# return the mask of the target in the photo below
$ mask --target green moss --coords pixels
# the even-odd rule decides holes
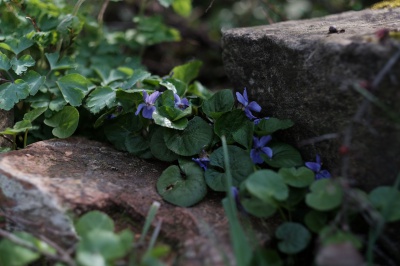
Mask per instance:
[[[373,9],[378,9],[389,8],[393,8],[400,7],[400,0],[389,0],[385,1],[379,2],[375,4],[370,8]]]

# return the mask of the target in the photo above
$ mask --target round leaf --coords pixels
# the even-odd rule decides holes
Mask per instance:
[[[301,156],[297,149],[296,149],[290,145],[283,143],[276,142],[271,144],[269,147],[273,150],[273,156],[271,159],[264,155],[262,155],[266,163],[272,167],[278,168],[285,167],[293,167],[303,165],[302,157]]]
[[[309,243],[311,239],[311,234],[303,225],[296,223],[291,222],[287,222],[280,225],[276,231],[275,236],[281,241],[278,243],[278,247],[281,252],[288,254],[295,254],[305,249]]]
[[[304,218],[305,225],[313,232],[318,234],[327,223],[328,222],[328,218],[325,212],[320,212],[313,210],[307,213]]]
[[[140,135],[138,135],[130,134],[125,140],[125,146],[128,152],[133,154],[135,155],[139,155],[148,149],[149,149],[149,141],[145,139]]]
[[[247,212],[257,217],[262,218],[268,218],[272,216],[276,213],[277,209],[277,205],[271,197],[268,201],[264,200],[266,199],[262,200],[254,196],[247,190],[243,183],[240,187],[240,202]]]
[[[153,133],[153,134],[151,138],[150,147],[151,151],[155,158],[156,158],[163,161],[171,162],[177,160],[179,156],[175,153],[168,149],[166,145],[163,137],[165,133],[164,132],[164,128],[160,127]]]
[[[228,149],[230,165],[231,169],[232,181],[234,186],[239,186],[241,182],[247,178],[253,171],[253,164],[251,159],[248,153],[242,149],[236,146],[228,145]],[[224,160],[223,149],[224,148],[220,147],[211,154],[209,167],[205,173],[205,178],[207,183],[209,187],[216,191],[225,191],[225,181],[227,177],[225,173],[225,167]]]
[[[339,184],[329,179],[321,179],[316,181],[312,184],[310,188],[311,192],[306,195],[306,201],[307,205],[317,210],[322,211],[328,211],[333,209],[337,207],[341,204],[343,196],[343,191]]]
[[[371,202],[373,206],[379,210],[386,221],[391,222],[395,221],[400,220],[400,192],[394,187],[384,186],[380,186],[371,191],[368,197]]]
[[[130,137],[132,133],[137,132],[142,129],[142,124],[139,117],[131,113],[123,115],[117,117],[117,118],[110,121],[104,126],[104,132],[108,140],[113,144],[116,149],[122,150],[126,150],[126,139]]]
[[[77,109],[71,106],[65,106],[62,110],[56,113],[56,114],[49,118],[44,120],[44,123],[49,126],[54,128],[52,131],[53,135],[59,138],[66,138],[72,135],[75,131],[78,125],[79,119],[79,113]]]
[[[214,130],[216,134],[220,137],[225,136],[228,144],[233,144],[235,141],[233,134],[237,132],[243,128],[243,127],[247,127],[248,118],[246,117],[245,113],[241,110],[236,109],[232,111],[228,112],[225,113],[218,118],[215,123]]]
[[[212,118],[215,119],[219,118],[222,114],[226,112],[231,111],[234,104],[234,98],[231,90],[227,89],[223,90],[221,90],[217,92],[210,98],[203,103],[202,108],[204,112],[207,116]]]
[[[257,125],[256,130],[255,130],[257,134],[262,135],[269,135],[275,132],[275,131],[289,128],[295,124],[290,120],[282,120],[275,118],[272,117],[268,119],[262,119],[261,122]]]
[[[319,235],[320,238],[323,245],[337,244],[341,243],[350,242],[354,247],[358,249],[362,248],[363,244],[359,237],[358,237],[349,231],[338,230],[340,229],[331,226],[327,226],[320,230]]]
[[[203,175],[202,169],[194,162],[189,162],[181,165],[181,169],[175,165],[168,167],[161,175],[157,182],[157,190],[163,199],[173,204],[183,207],[188,207],[198,203],[202,199],[203,199],[207,192],[207,187]],[[185,176],[182,178],[181,170]]]
[[[195,117],[191,120],[190,120],[186,128],[182,131],[175,130],[171,129],[167,129],[164,136],[164,140],[168,148],[174,152],[179,155],[186,156],[191,156],[200,153],[202,149],[209,145],[212,140],[213,136],[212,128],[202,119],[199,117]]]
[[[75,228],[78,234],[82,237],[94,230],[98,230],[114,232],[114,223],[112,219],[110,218],[105,214],[99,211],[92,211],[87,213],[80,217],[75,226]]]
[[[277,173],[271,170],[260,170],[250,175],[245,182],[245,186],[250,193],[256,197],[266,202],[270,201],[270,198],[274,198],[274,199],[282,201],[288,198],[289,190],[287,186],[284,182],[282,177]]]
[[[295,169],[297,168],[291,167],[293,168],[280,168],[279,173],[283,178],[285,182],[285,183],[291,186],[300,188],[307,187],[314,181],[315,176],[313,171],[306,167],[302,167]]]

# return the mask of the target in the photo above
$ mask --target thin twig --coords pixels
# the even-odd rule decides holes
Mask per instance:
[[[204,13],[207,13],[212,6],[214,2],[214,0],[212,0],[209,5],[206,9]]]
[[[7,239],[15,244],[30,250],[32,251],[48,258],[55,261],[62,262],[70,266],[76,266],[76,264],[70,257],[66,258],[55,255],[46,251],[41,250],[36,247],[29,242],[13,234],[2,229],[0,229],[0,236],[1,236]]]
[[[98,15],[98,18],[97,19],[99,24],[101,25],[103,23],[104,15],[105,12],[110,1],[111,0],[105,0],[103,3],[103,4]]]
[[[318,142],[324,141],[325,140],[334,139],[339,137],[339,134],[337,133],[330,133],[326,134],[315,137],[300,141],[298,144],[298,147],[302,147],[302,146],[314,144]]]

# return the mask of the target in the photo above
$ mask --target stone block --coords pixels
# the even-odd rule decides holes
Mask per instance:
[[[296,125],[279,136],[284,140],[300,148],[306,160],[314,160],[316,152],[320,154],[326,167],[336,176],[341,175],[342,156],[338,151],[343,142],[343,133],[354,119],[356,112],[365,98],[353,88],[362,82],[371,84],[390,59],[396,63],[386,73],[381,83],[371,92],[392,111],[397,113],[397,121],[399,120],[400,84],[400,60],[394,58],[399,55],[400,41],[388,36],[381,38],[387,33],[384,29],[394,32],[400,31],[400,9],[384,10],[372,10],[354,11],[313,19],[283,22],[264,26],[231,29],[223,32],[222,44],[223,48],[223,59],[226,72],[236,90],[240,91],[247,87],[250,100],[257,100],[263,108],[261,116],[271,116],[284,119],[292,119]],[[350,165],[349,177],[353,178],[355,184],[368,190],[378,185],[393,184],[396,176],[400,170],[400,135],[399,124],[395,124],[380,108],[373,104],[367,104],[363,117],[352,128],[352,142],[349,147]],[[310,145],[300,146],[304,141],[330,133],[339,134],[339,138],[326,140]],[[338,33],[329,33],[330,26],[336,26]]]

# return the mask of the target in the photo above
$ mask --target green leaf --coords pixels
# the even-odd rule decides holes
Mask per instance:
[[[188,119],[186,118],[182,118],[176,121],[172,121],[169,119],[163,116],[156,110],[155,110],[152,115],[153,118],[155,123],[158,125],[168,128],[179,130],[184,130],[188,125]]]
[[[306,201],[307,205],[316,210],[323,211],[328,211],[337,208],[341,204],[343,196],[343,192],[341,187],[338,183],[333,180],[329,179],[321,179],[314,182],[310,188],[311,192],[306,196]]]
[[[138,156],[139,155],[145,151],[149,149],[149,141],[145,139],[140,135],[136,135],[130,134],[125,140],[125,146],[128,152]]]
[[[255,132],[261,136],[265,135],[269,135],[275,132],[276,131],[289,128],[293,126],[294,124],[291,120],[287,119],[286,120],[282,120],[275,118],[272,117],[268,119],[262,119],[260,122],[257,126]]]
[[[133,86],[147,78],[151,76],[152,75],[148,72],[143,70],[137,69],[138,70],[134,70],[134,72],[132,76],[123,84],[122,89],[127,90],[132,89]]]
[[[288,254],[294,254],[298,253],[306,248],[309,243],[311,239],[311,235],[309,231],[302,225],[298,223],[289,222],[285,222],[279,226],[274,235],[281,241],[278,243],[278,247],[281,252]]]
[[[28,112],[24,114],[23,120],[28,120],[26,121],[32,122],[47,110],[47,107],[41,107],[43,108],[39,108],[33,109]]]
[[[180,80],[172,78],[166,78],[168,79],[163,79],[160,83],[160,84],[173,92],[179,95],[180,97],[184,95],[186,91],[187,87],[187,85],[183,82]]]
[[[59,138],[66,138],[72,135],[75,131],[78,125],[79,119],[79,113],[77,109],[71,106],[65,106],[62,110],[58,112],[49,118],[45,119],[44,122],[47,125],[54,128],[52,131],[53,135]]]
[[[222,114],[226,112],[231,111],[234,104],[234,98],[231,90],[227,89],[223,90],[221,90],[217,92],[207,100],[203,102],[202,108],[204,112],[207,116],[212,118],[214,119],[218,119]]]
[[[81,252],[77,252],[76,258],[79,263],[80,266],[94,266],[92,265],[101,266],[107,266],[106,260],[105,259],[102,255],[98,253],[94,253],[86,251],[79,251]]]
[[[250,193],[256,197],[266,202],[269,202],[271,198],[282,201],[287,199],[289,194],[289,190],[282,177],[277,173],[271,170],[259,170],[248,177],[245,182],[245,186]]]
[[[319,232],[319,236],[322,243],[322,245],[340,244],[341,243],[350,242],[355,248],[360,249],[362,248],[363,244],[360,238],[348,231],[346,231],[340,230],[335,227],[331,226],[326,226]]]
[[[267,202],[265,197],[264,196],[264,200],[262,200],[256,197],[249,192],[246,187],[244,181],[240,187],[240,201],[243,206],[247,212],[257,217],[262,218],[268,218],[274,215],[277,211],[278,207],[275,201],[271,198],[269,198]]]
[[[157,190],[163,199],[173,204],[183,207],[188,207],[194,205],[204,198],[207,192],[207,186],[204,180],[202,169],[194,162],[188,161],[190,162],[180,162],[180,167],[173,165],[164,170],[157,182]],[[183,178],[181,172],[185,175]]]
[[[1,51],[0,53],[0,69],[3,70],[8,71],[11,67],[10,59],[4,54]]]
[[[77,35],[78,35],[82,28],[83,24],[84,23],[80,21],[78,17],[70,14],[67,14],[61,18],[61,21],[57,27],[57,32],[61,33],[62,35],[66,37],[72,34]]]
[[[104,127],[104,132],[108,140],[113,144],[116,149],[122,150],[126,150],[126,139],[129,138],[131,133],[135,133],[142,129],[142,124],[139,117],[131,113],[127,113],[116,118],[108,122]]]
[[[160,128],[156,129],[151,138],[150,147],[151,151],[155,158],[156,158],[163,161],[171,162],[177,160],[179,156],[175,153],[168,149],[168,148],[165,143],[163,136],[165,135],[165,129],[162,127],[158,127]]]
[[[99,75],[102,81],[102,85],[105,86],[111,84],[112,82],[125,79],[127,76],[127,74],[117,69],[111,69],[107,66],[104,66],[100,67],[96,67],[94,68],[95,72]]]
[[[17,55],[21,52],[28,48],[34,44],[34,41],[31,40],[25,37],[21,37],[17,39],[10,39],[5,42],[0,43],[0,48],[2,48],[10,51]]]
[[[400,220],[400,192],[395,187],[385,186],[381,186],[376,188],[369,193],[368,197],[372,204],[382,215],[386,222],[392,222]]]
[[[106,231],[113,232],[114,230],[114,222],[109,216],[102,212],[98,211],[91,211],[81,216],[75,225],[75,228],[79,236],[82,237],[93,231]]]
[[[243,126],[239,128],[236,132],[233,132],[232,136],[234,140],[235,141],[249,150],[251,147],[253,141],[253,137],[254,123],[251,121],[246,121]]]
[[[294,168],[296,167],[292,167],[290,168],[280,168],[279,173],[283,178],[285,182],[285,183],[291,186],[300,188],[307,187],[314,181],[315,175],[313,171],[306,167]]]
[[[178,14],[184,17],[189,17],[190,13],[191,14],[192,9],[192,5],[191,1],[193,0],[174,0],[172,4],[173,10]]]
[[[233,136],[237,132],[241,130],[247,131],[248,123],[248,119],[243,111],[238,109],[222,114],[215,122],[214,131],[219,137],[226,136],[227,142],[228,144],[232,144],[236,141]],[[238,134],[236,138],[239,138]]]
[[[175,0],[158,0],[158,1],[160,4],[161,5],[164,7],[168,8],[174,1]]]
[[[54,71],[56,70],[71,69],[76,68],[77,65],[75,63],[72,58],[73,57],[68,56],[64,57],[60,60],[59,59],[59,52],[54,52],[56,53],[45,53],[45,55],[50,65],[50,69]]]
[[[298,152],[299,151],[290,145],[284,143],[274,142],[269,146],[273,151],[273,156],[271,159],[266,156],[263,154],[261,155],[266,163],[272,167],[278,168],[285,167],[289,168],[292,167],[299,166],[303,165],[301,154]]]
[[[41,75],[34,71],[30,70],[24,75],[23,80],[25,80],[27,83],[29,87],[29,91],[30,95],[34,95],[41,89],[44,84],[46,80],[46,77]]]
[[[106,107],[110,108],[114,106],[115,104],[116,96],[116,92],[112,89],[109,87],[98,87],[89,94],[87,101],[87,106],[92,113],[95,114],[99,112],[101,110]]]
[[[318,234],[325,226],[328,222],[328,218],[326,213],[313,210],[311,210],[305,215],[304,220],[306,226],[313,232]]]
[[[78,74],[74,73],[73,74],[69,74],[64,76],[59,79],[56,83],[60,89],[66,102],[71,104],[73,106],[77,106],[81,105],[82,101],[82,100],[86,95],[88,92],[89,81],[84,77]]]
[[[252,260],[250,264],[250,265],[265,266],[282,266],[284,265],[276,250],[266,249],[262,248],[264,249],[258,249],[254,252]]]
[[[173,73],[172,77],[181,81],[187,84],[188,84],[198,76],[200,69],[202,65],[202,62],[198,60],[194,60],[179,66],[174,67],[171,72],[172,73]]]
[[[236,146],[228,145],[229,160],[231,168],[232,180],[234,186],[239,186],[241,182],[247,178],[253,171],[253,164],[251,159],[248,153],[242,149]],[[226,171],[224,161],[223,149],[220,147],[211,154],[210,159],[209,167],[205,173],[205,178],[207,183],[210,188],[216,191],[224,191],[226,177]]]
[[[14,83],[8,82],[0,85],[0,109],[7,110],[7,111],[13,108],[15,103],[17,103],[21,100],[26,98],[29,94],[29,84],[24,81],[20,79],[16,79]]]
[[[26,120],[23,120],[18,122],[12,127],[14,128],[7,128],[4,130],[0,132],[0,134],[11,135],[16,135],[17,133],[24,132],[32,128],[32,125],[30,121]]]
[[[164,140],[168,148],[175,153],[179,155],[186,156],[191,156],[199,153],[206,147],[211,143],[213,136],[212,128],[201,118],[196,116],[190,121],[185,129],[181,131],[172,129],[167,129],[164,136]]]
[[[168,27],[164,22],[162,16],[143,16],[135,18],[135,22],[137,22],[137,32],[135,36],[135,41],[140,44],[146,46],[152,45],[163,42],[179,41],[181,38],[179,31],[174,28]]]
[[[36,62],[35,61],[30,55],[25,55],[18,59],[15,57],[11,59],[11,62],[12,68],[17,75],[20,75],[26,71],[28,67],[34,66]]]
[[[202,99],[206,99],[210,98],[213,94],[212,92],[203,86],[200,82],[196,81],[190,85],[188,89],[188,93],[190,93],[199,97]]]

